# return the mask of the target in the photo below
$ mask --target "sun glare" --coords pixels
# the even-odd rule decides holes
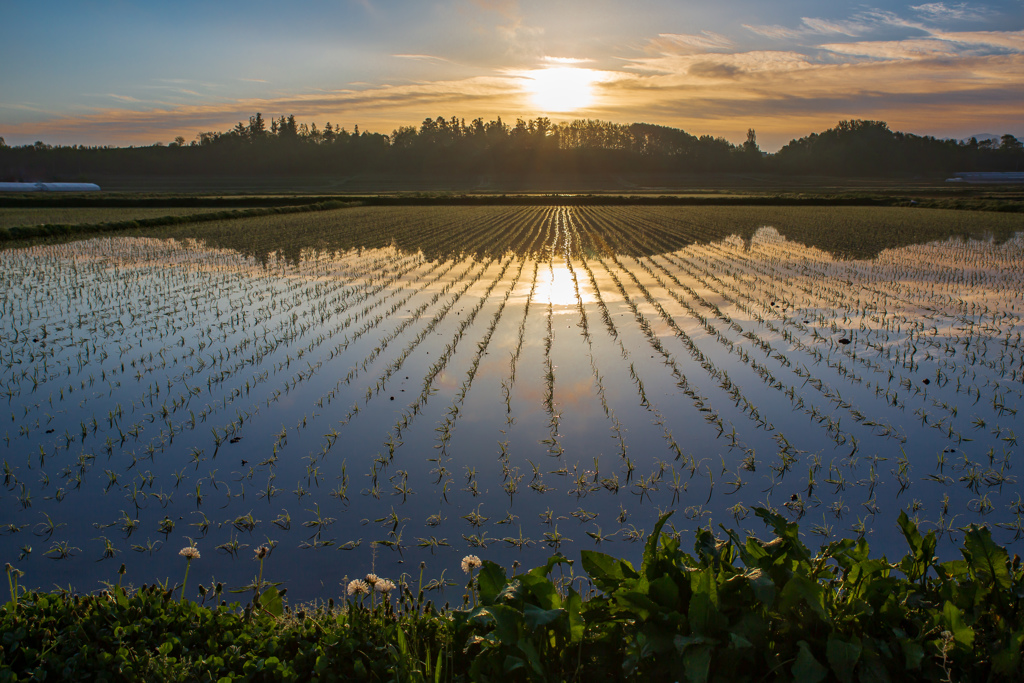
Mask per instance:
[[[543,303],[550,303],[555,306],[575,306],[577,302],[577,293],[571,272],[565,266],[557,266],[546,272],[542,271],[538,277],[536,299]],[[585,304],[588,298],[581,290],[580,294]]]
[[[569,112],[584,108],[590,105],[593,99],[593,85],[597,76],[593,70],[568,67],[553,67],[528,72],[526,88],[531,94],[534,106],[542,112]]]

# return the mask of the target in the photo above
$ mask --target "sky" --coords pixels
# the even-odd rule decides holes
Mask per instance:
[[[0,136],[9,144],[147,145],[229,128],[259,111],[266,118],[294,114],[299,121],[389,134],[400,126],[418,126],[426,117],[504,119],[548,117],[557,122],[588,118],[624,123],[643,122],[682,128],[692,134],[721,136],[739,144],[754,127],[761,148],[773,152],[791,140],[832,127],[842,119],[884,120],[892,129],[945,138],[1010,133],[1024,140],[1024,0],[977,3],[830,2],[743,0],[348,0],[131,2],[92,0],[33,2],[0,0]]]

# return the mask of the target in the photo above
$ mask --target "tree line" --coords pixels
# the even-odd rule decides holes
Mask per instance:
[[[504,177],[540,176],[572,173],[577,175],[672,174],[719,172],[852,176],[934,176],[973,171],[1024,171],[1024,146],[1011,134],[997,140],[958,141],[892,131],[883,121],[841,120],[835,127],[792,141],[773,155],[761,152],[752,128],[741,145],[711,135],[696,136],[678,128],[642,123],[625,124],[583,119],[559,124],[544,116],[507,123],[501,119],[427,118],[418,126],[401,126],[388,135],[330,124],[301,123],[292,115],[266,120],[259,112],[229,130],[202,132],[189,141],[179,135],[173,143],[139,147],[50,146],[42,142],[10,148],[0,140],[0,181],[74,180],[131,174],[160,176],[229,174],[243,176],[376,173],[397,177],[464,177],[482,174]]]

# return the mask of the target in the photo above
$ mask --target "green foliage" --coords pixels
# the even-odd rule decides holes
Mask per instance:
[[[720,539],[708,529],[698,531],[693,556],[680,550],[678,538],[661,533],[669,515],[663,516],[645,546],[640,568],[596,551],[583,551],[580,561],[595,589],[586,600],[574,587],[587,579],[573,574],[571,561],[559,555],[529,572],[508,576],[503,568],[486,560],[471,584],[478,595],[474,606],[438,612],[403,585],[399,599],[371,608],[351,602],[344,611],[326,607],[295,611],[284,606],[277,588],[269,587],[253,600],[261,609],[179,603],[164,586],[154,586],[126,594],[119,586],[90,597],[26,592],[0,610],[0,680],[58,679],[275,680],[465,680],[498,681],[611,680],[760,681],[1020,680],[1024,672],[1020,651],[1024,642],[1024,574],[1019,561],[993,542],[987,528],[972,526],[964,530],[963,560],[937,561],[934,531],[923,535],[904,513],[897,521],[910,550],[899,562],[869,557],[866,541],[839,540],[813,554],[801,541],[797,526],[771,511],[758,511],[775,536],[769,543],[726,530]]]

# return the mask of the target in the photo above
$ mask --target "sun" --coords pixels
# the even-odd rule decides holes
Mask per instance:
[[[538,302],[549,303],[556,307],[574,307],[579,303],[587,304],[593,302],[593,298],[589,290],[575,279],[572,272],[566,266],[554,266],[546,272],[542,270],[538,277],[535,297]]]
[[[534,106],[541,112],[552,113],[570,112],[588,107],[594,99],[594,84],[596,80],[596,74],[593,70],[570,67],[552,67],[528,72],[525,88],[531,94]]]

